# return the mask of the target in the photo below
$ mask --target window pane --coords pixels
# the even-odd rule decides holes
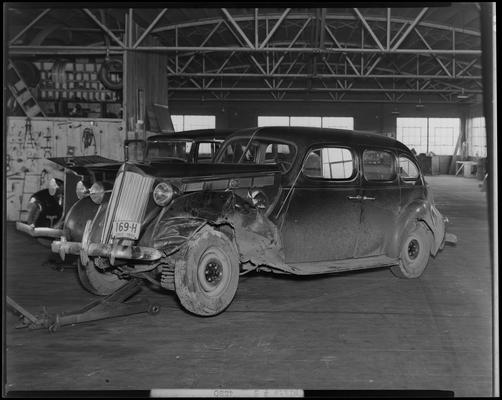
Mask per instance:
[[[242,163],[265,164],[278,164],[285,173],[290,169],[296,155],[295,148],[291,145],[283,143],[269,141],[265,139],[256,139],[249,143],[249,138],[243,138],[230,141],[225,146],[217,161],[223,163]]]
[[[405,180],[411,179],[415,180],[419,175],[418,169],[416,165],[409,158],[402,156],[399,159],[399,168],[400,176]]]
[[[289,126],[289,117],[287,116],[258,116],[258,127],[269,126]]]
[[[183,119],[183,115],[171,115],[171,120],[172,118],[173,125],[175,132],[180,132],[185,130],[184,128]]]
[[[427,152],[427,118],[396,118],[396,139],[403,143],[411,149],[415,149],[416,153],[418,154]]]
[[[468,155],[475,157],[487,157],[486,140],[485,117],[476,117],[468,120],[467,127],[468,149]]]
[[[363,168],[365,179],[369,181],[370,180],[385,181],[394,179],[395,174],[395,169],[393,159],[393,155],[389,152],[377,150],[365,150],[363,154]]]
[[[322,120],[322,127],[325,128],[329,128],[342,129],[353,130],[354,128],[354,118],[352,117],[323,117]]]
[[[218,143],[210,142],[204,143],[206,142],[200,142],[199,145],[198,149],[197,160],[200,162],[207,162],[212,161],[212,159],[217,150],[218,146],[217,147]]]
[[[314,127],[321,127],[321,117],[292,117],[294,116],[290,117],[290,126],[295,126]]]
[[[307,157],[303,167],[303,173],[309,177],[329,179],[348,179],[354,174],[354,166],[351,151],[345,148],[330,147],[311,151]]]
[[[429,118],[429,151],[430,151],[437,155],[453,155],[460,130],[460,118]]]
[[[184,115],[184,130],[207,129],[215,129],[215,116],[209,115]]]

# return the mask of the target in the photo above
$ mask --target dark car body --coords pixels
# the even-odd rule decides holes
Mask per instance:
[[[104,197],[94,218],[86,221],[86,228],[81,241],[54,241],[52,250],[61,254],[80,254],[80,275],[82,284],[92,292],[104,295],[120,287],[131,277],[148,275],[148,279],[167,289],[175,290],[183,306],[197,315],[214,315],[224,310],[230,303],[236,291],[239,274],[254,270],[301,275],[321,274],[388,266],[399,277],[415,278],[421,275],[431,255],[435,255],[447,241],[456,241],[455,237],[445,233],[445,219],[437,209],[414,156],[406,146],[396,140],[381,135],[332,129],[280,127],[243,129],[230,135],[222,146],[213,164],[170,164],[163,162],[133,165],[126,163],[120,168],[112,191]]]
[[[106,189],[111,189],[117,172],[122,162],[98,156],[80,156],[78,157],[65,157],[49,158],[49,160],[65,168],[64,183],[58,179],[57,193],[51,195],[48,189],[44,189],[34,194],[30,200],[28,217],[26,221],[16,223],[17,229],[34,237],[47,237],[58,238],[64,233],[61,229],[64,222],[63,218],[77,201],[76,186],[81,180],[86,188],[90,188],[96,182],[102,182]],[[219,147],[226,137],[234,131],[227,129],[201,129],[170,134],[166,134],[150,136],[147,140],[128,140],[124,141],[125,159],[141,163],[148,163],[161,160],[170,162],[203,163],[211,162]],[[87,200],[88,204],[85,209],[96,211],[97,207]],[[156,149],[163,152],[155,153]],[[83,227],[78,231],[82,233]]]
[[[122,162],[95,155],[95,156],[60,157],[48,158],[53,162],[64,168],[64,181],[52,178],[49,184],[49,188],[40,190],[31,196],[28,207],[28,216],[26,222],[16,221],[16,229],[35,237],[57,238],[61,236],[64,217],[78,199],[75,189],[78,182],[82,181],[88,188],[95,182],[99,181],[111,188],[116,174]]]
[[[139,162],[146,162],[162,160],[167,161],[189,163],[207,163],[212,161],[220,146],[223,142],[234,130],[228,129],[199,129],[197,130],[187,131],[169,134],[164,134],[149,136],[146,140],[134,139],[125,141],[125,160],[131,160]]]

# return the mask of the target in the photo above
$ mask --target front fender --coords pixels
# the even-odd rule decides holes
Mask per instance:
[[[233,193],[229,192],[216,192],[206,191],[186,194],[176,198],[167,206],[163,208],[156,218],[155,217],[146,229],[139,242],[141,245],[153,247],[157,249],[163,249],[174,248],[185,242],[199,229],[204,225],[208,223],[216,223],[221,217],[227,213],[233,198]]]
[[[93,202],[89,196],[77,201],[69,210],[65,218],[64,226],[65,236],[68,241],[81,242],[86,223],[89,220],[93,220],[99,207],[96,203]]]

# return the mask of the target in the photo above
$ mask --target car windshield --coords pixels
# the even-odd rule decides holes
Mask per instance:
[[[156,141],[148,142],[147,146],[146,155],[146,160],[161,159],[174,159],[183,161],[187,162],[189,160],[189,156],[191,148],[194,142],[190,140],[174,140],[172,141]]]
[[[250,140],[249,138],[237,138],[226,143],[218,155],[216,162],[221,163],[232,163],[255,164],[265,165],[268,164],[278,164],[285,173],[289,170],[294,160],[296,153],[295,147],[291,144],[264,138],[258,138]]]

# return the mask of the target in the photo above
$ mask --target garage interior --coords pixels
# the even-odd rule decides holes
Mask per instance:
[[[497,188],[483,185],[495,153],[486,129],[492,124],[486,101],[491,100],[483,57],[491,49],[482,42],[483,16],[493,17],[491,3],[448,3],[440,7],[308,8],[184,8],[170,6],[122,8],[118,4],[78,9],[63,5],[8,3],[3,7],[6,27],[4,149],[4,294],[34,313],[46,306],[57,313],[77,308],[96,299],[79,285],[74,265],[57,263],[51,251],[34,239],[15,230],[15,222],[25,220],[30,195],[47,186],[49,178],[63,173],[48,157],[99,156],[124,161],[124,140],[205,128],[243,128],[268,125],[328,127],[373,132],[398,139],[414,151],[440,211],[449,218],[448,231],[458,236],[457,246],[446,248],[431,261],[420,279],[398,280],[386,269],[302,278],[253,273],[241,277],[236,297],[225,313],[209,318],[194,317],[179,306],[175,294],[146,289],[141,294],[161,306],[159,315],[139,314],[66,327],[50,335],[46,330],[15,329],[18,316],[4,305],[4,391],[145,390],[156,388],[229,389],[443,390],[470,397],[498,395],[497,322],[494,318],[497,283],[490,245],[491,196]],[[165,115],[170,115],[173,129],[164,129]]]

